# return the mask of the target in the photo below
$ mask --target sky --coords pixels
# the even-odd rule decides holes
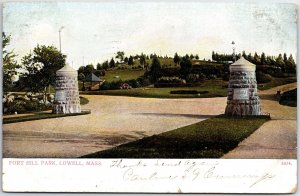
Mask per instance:
[[[155,53],[163,56],[167,55],[173,57],[176,51],[179,55],[192,54],[198,54],[200,58],[211,59],[212,50],[221,53],[232,53],[232,40],[238,53],[243,51],[261,54],[263,52],[270,55],[276,55],[283,53],[292,54],[296,61],[297,47],[297,8],[294,4],[264,3],[236,3],[182,2],[123,2],[10,2],[4,3],[3,14],[3,31],[12,37],[9,49],[14,49],[18,61],[38,44],[43,45],[53,45],[59,49],[59,29],[63,26],[61,33],[61,52],[67,55],[67,63],[76,69],[85,64],[93,63],[95,65],[116,56],[117,51],[124,51],[126,56],[142,53],[146,54]]]

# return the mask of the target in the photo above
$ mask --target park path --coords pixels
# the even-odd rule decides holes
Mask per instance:
[[[261,103],[262,111],[271,114],[271,120],[264,124],[251,135],[239,144],[238,147],[223,156],[222,158],[267,158],[272,159],[281,158],[288,158],[297,159],[297,108],[295,107],[284,106],[279,104],[278,101],[270,99],[271,98],[267,96],[265,100],[263,95],[271,95],[275,97],[276,92],[279,91],[283,92],[289,90],[293,89],[297,87],[297,83],[293,83],[284,85],[263,91],[258,92],[262,96]]]
[[[226,98],[190,99],[164,99],[142,98],[114,96],[84,95],[90,102],[86,105],[82,106],[82,109],[91,109],[91,114],[87,115],[75,116],[15,123],[3,125],[3,157],[61,157],[68,158],[80,156],[109,148],[145,137],[171,130],[198,122],[219,114],[223,113],[226,101]]]

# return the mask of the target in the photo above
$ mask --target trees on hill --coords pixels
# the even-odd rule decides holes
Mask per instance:
[[[267,56],[264,52],[260,55],[259,55],[255,52],[253,57],[251,53],[248,54],[248,56],[244,50],[241,54],[237,54],[236,57],[241,56],[242,56],[247,60],[257,65],[257,69],[262,69],[262,66],[267,66],[272,67],[278,69],[280,69],[282,73],[295,73],[296,71],[296,65],[292,55],[290,55],[288,59],[286,53],[282,54],[280,54],[276,57],[272,56]],[[212,52],[212,59],[215,61],[220,62],[224,62],[233,61],[233,55],[223,54],[219,54],[213,51]]]
[[[180,63],[180,72],[182,76],[182,78],[186,79],[186,78],[190,73],[192,69],[192,63],[190,59],[186,57],[183,57]]]
[[[148,73],[150,77],[150,81],[153,83],[157,81],[161,76],[161,65],[159,60],[157,56],[154,56],[152,62],[149,73]]]
[[[180,57],[178,56],[177,51],[174,56],[174,59],[173,60],[176,65],[178,65],[180,61]]]
[[[115,62],[113,58],[112,57],[109,63],[109,66],[110,68],[114,68],[115,66]]]

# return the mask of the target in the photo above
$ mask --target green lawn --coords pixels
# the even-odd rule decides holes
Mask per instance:
[[[220,97],[226,97],[227,95],[227,86],[228,82],[220,80],[208,80],[203,83],[203,85],[194,87],[180,87],[162,88],[146,87],[142,88],[138,88],[125,90],[126,89],[120,90],[110,90],[83,92],[80,94],[92,94],[103,95],[126,96],[138,97],[161,98],[197,98]],[[191,90],[204,91],[208,91],[208,93],[202,94],[200,92],[200,96],[197,94],[171,94],[170,92],[176,90]]]
[[[235,148],[240,142],[251,134],[263,124],[268,121],[268,117],[260,116],[262,117],[254,117],[234,118],[228,117],[224,115],[220,115],[194,124],[156,135],[148,137],[103,151],[98,152],[83,156],[83,158],[219,158],[229,151]]]
[[[268,82],[269,83],[258,84],[258,89],[261,90],[265,90],[278,86],[286,84],[291,83],[297,82],[297,78],[295,77],[280,78],[272,77],[272,81]]]
[[[110,70],[106,71],[106,72],[105,76],[101,76],[101,78],[109,82],[116,80],[123,80],[123,81],[132,79],[136,79],[144,74],[145,70],[131,70],[127,69],[129,70]],[[116,76],[119,76],[119,78],[114,77]]]
[[[61,114],[54,114],[50,112],[52,111],[37,112],[33,114],[30,114],[22,116],[12,117],[4,117],[3,120],[3,124],[7,124],[11,123],[22,122],[36,120],[46,119],[53,118],[63,117],[72,116],[83,115],[90,114],[91,112],[87,110],[86,110],[79,113]]]

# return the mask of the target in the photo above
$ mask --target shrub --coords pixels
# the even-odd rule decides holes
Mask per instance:
[[[186,81],[178,77],[162,77],[158,79],[157,83],[154,84],[155,87],[171,87],[182,86],[187,83],[186,82]]]
[[[266,83],[271,81],[272,79],[272,77],[268,74],[264,74],[263,72],[259,71],[260,72],[256,72],[256,77],[257,83]]]
[[[201,73],[199,74],[190,74],[187,76],[187,80],[186,78],[187,83],[196,83],[203,82],[205,79],[205,75]]]

